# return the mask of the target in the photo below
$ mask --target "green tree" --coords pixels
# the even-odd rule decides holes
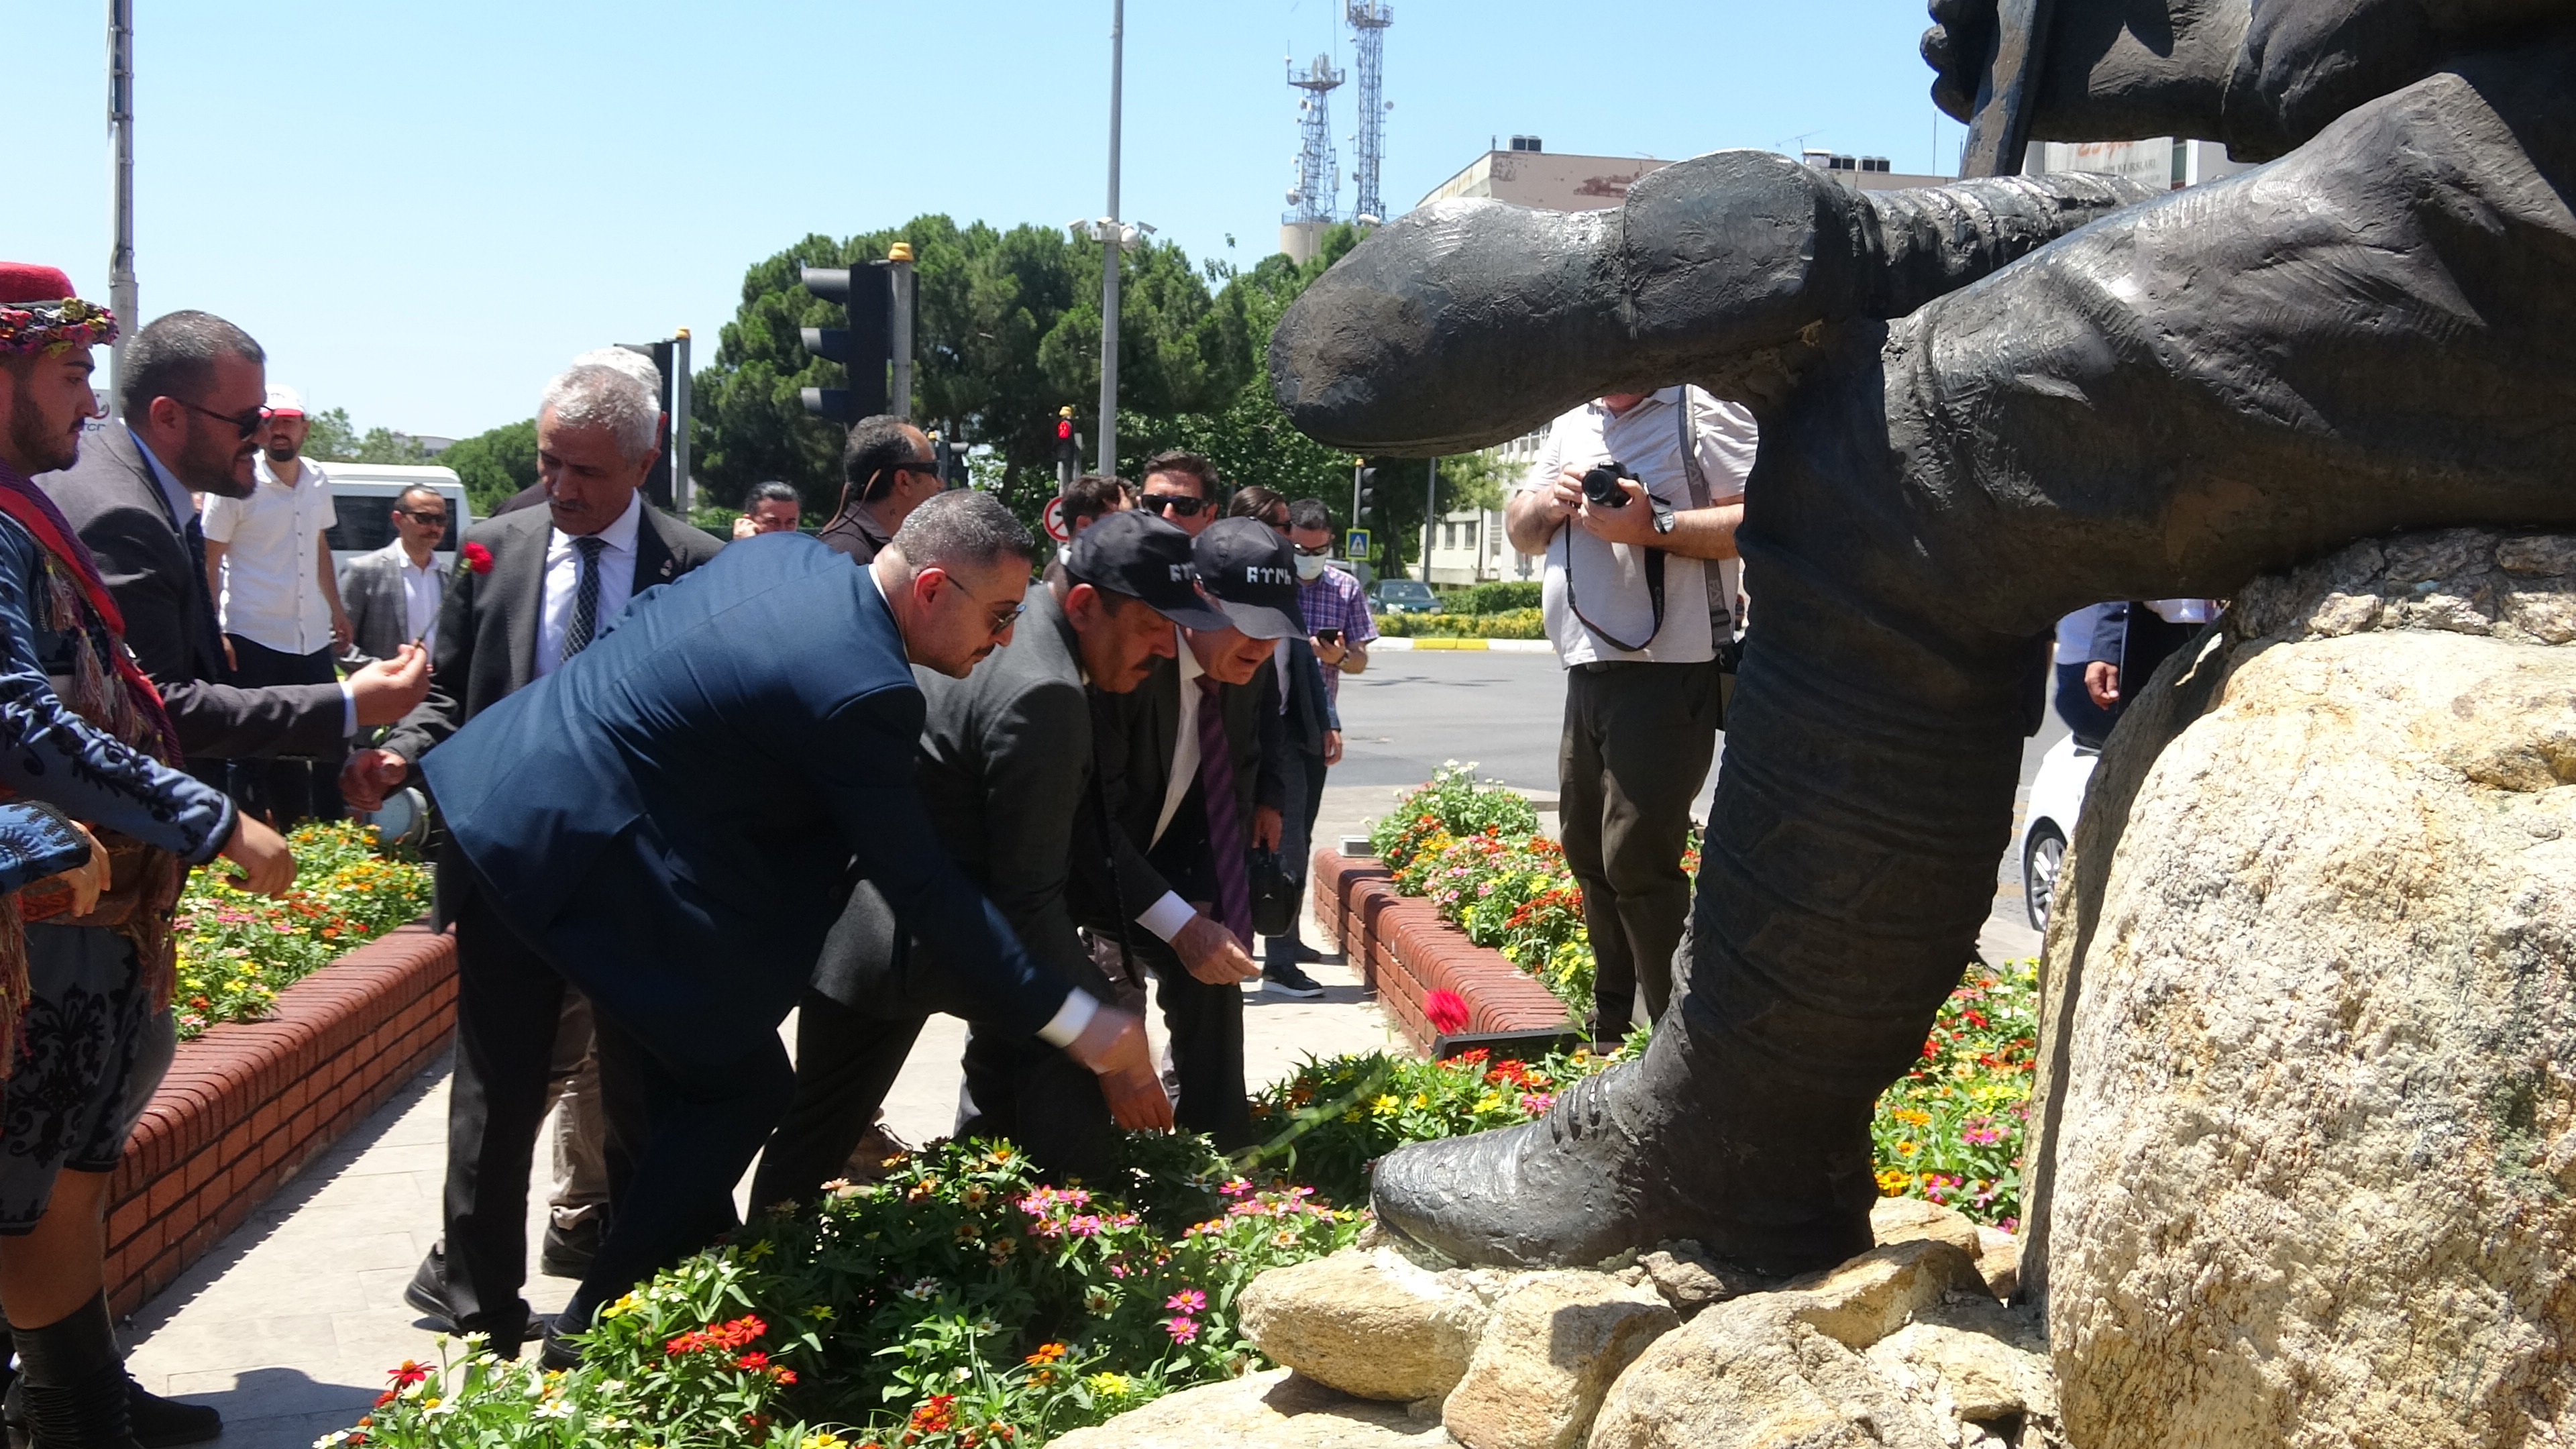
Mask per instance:
[[[433,461],[458,472],[477,518],[487,516],[509,497],[537,481],[535,425],[533,418],[495,428],[452,444]]]
[[[420,465],[434,462],[416,440],[406,434],[381,426],[368,429],[362,436],[357,433],[345,409],[335,408],[307,415],[307,435],[302,455],[321,461]]]

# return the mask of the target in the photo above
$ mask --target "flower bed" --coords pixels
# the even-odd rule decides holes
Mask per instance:
[[[819,1202],[768,1216],[607,1308],[578,1369],[561,1375],[494,1358],[469,1340],[437,1365],[403,1364],[367,1422],[324,1441],[385,1446],[794,1445],[809,1449],[869,1445],[940,1449],[1037,1443],[1190,1384],[1233,1376],[1259,1360],[1234,1332],[1233,1300],[1257,1272],[1345,1247],[1358,1232],[1358,1215],[1326,1206],[1308,1187],[1254,1187],[1196,1139],[1130,1137],[1120,1197],[1038,1185],[1025,1155],[1002,1143],[940,1144],[909,1157],[877,1185],[831,1184]]]
[[[193,1039],[215,1022],[264,1020],[274,1007],[277,992],[351,950],[421,916],[431,901],[431,873],[423,863],[378,855],[373,828],[344,823],[299,825],[287,836],[297,865],[296,884],[285,897],[274,899],[235,891],[220,866],[191,872],[174,923],[179,960],[176,1021],[180,1040]]]
[[[1491,613],[1389,614],[1377,616],[1375,622],[1382,636],[1394,638],[1475,638],[1538,640],[1547,637],[1540,609],[1533,607]]]

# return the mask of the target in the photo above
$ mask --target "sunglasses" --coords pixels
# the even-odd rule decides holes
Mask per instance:
[[[395,512],[423,526],[445,526],[449,516],[445,511],[425,512],[397,509]]]
[[[1142,495],[1143,506],[1149,510],[1169,512],[1182,517],[1193,517],[1212,506],[1209,500],[1186,495],[1158,494],[1149,492]]]
[[[245,439],[252,437],[267,419],[267,409],[255,408],[243,415],[226,415],[181,399],[173,398],[182,407],[236,428],[238,437]]]
[[[1328,543],[1312,546],[1296,545],[1292,543],[1292,547],[1297,554],[1309,557],[1330,557],[1332,545]]]

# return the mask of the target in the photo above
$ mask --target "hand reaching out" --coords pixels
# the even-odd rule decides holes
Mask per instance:
[[[1260,976],[1261,966],[1250,957],[1244,943],[1238,942],[1227,928],[1202,911],[1172,937],[1170,944],[1194,979],[1212,985],[1228,985]]]

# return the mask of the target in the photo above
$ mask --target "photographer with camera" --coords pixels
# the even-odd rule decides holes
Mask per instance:
[[[1505,527],[1516,550],[1545,557],[1542,618],[1568,676],[1560,761],[1560,822],[1566,860],[1579,885],[1596,967],[1594,1038],[1613,1044],[1629,1030],[1641,986],[1648,1019],[1659,1017],[1671,991],[1672,959],[1688,912],[1691,882],[1680,866],[1694,800],[1711,764],[1742,623],[1735,539],[1758,435],[1749,411],[1685,385],[1648,393],[1610,394],[1556,418],[1526,480],[1507,503]]]

